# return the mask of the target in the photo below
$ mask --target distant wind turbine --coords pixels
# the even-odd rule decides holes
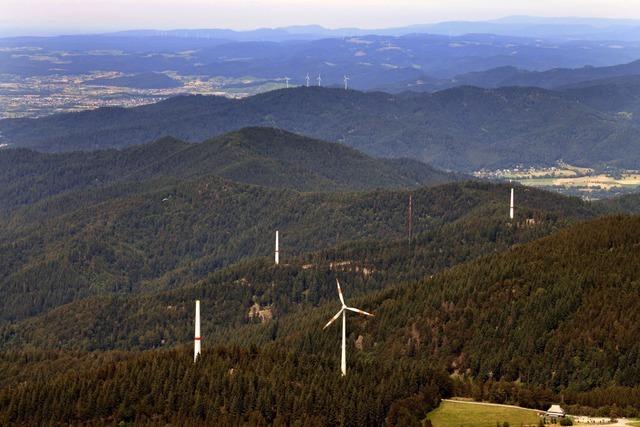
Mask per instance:
[[[336,279],[338,293],[340,301],[342,306],[338,313],[333,317],[330,320],[324,327],[324,330],[342,315],[342,341],[341,364],[341,368],[342,376],[346,376],[346,312],[347,310],[351,311],[368,316],[374,317],[374,315],[364,311],[352,307],[348,307],[345,302],[342,294],[340,285],[338,279]]]
[[[317,78],[318,83],[318,87],[321,87],[322,77],[321,79],[321,74],[319,74]]]
[[[346,75],[344,77],[344,86],[345,90],[348,90],[348,82],[350,79],[351,78]]]
[[[309,87],[310,85],[310,77],[308,73],[307,72],[306,79],[306,87]]]

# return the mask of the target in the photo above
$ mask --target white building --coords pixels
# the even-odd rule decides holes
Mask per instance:
[[[566,415],[566,413],[563,408],[562,408],[558,405],[552,405],[546,412],[546,417],[552,418],[553,419],[564,418]]]

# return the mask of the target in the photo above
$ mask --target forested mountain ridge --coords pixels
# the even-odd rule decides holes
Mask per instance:
[[[144,284],[132,294],[127,292],[97,293],[51,310],[0,329],[0,347],[11,348],[27,345],[51,348],[96,349],[144,349],[176,345],[189,340],[192,317],[192,301],[197,298],[212,309],[203,312],[203,325],[210,335],[224,333],[228,328],[258,321],[257,313],[249,314],[253,308],[266,311],[274,321],[302,308],[313,307],[335,298],[334,279],[337,275],[348,282],[350,295],[355,296],[371,292],[401,282],[411,282],[466,261],[547,235],[576,220],[593,217],[598,209],[576,199],[569,199],[523,188],[518,190],[519,220],[516,224],[508,221],[499,197],[508,193],[508,188],[475,183],[462,185],[458,184],[414,192],[414,235],[410,246],[402,229],[380,235],[368,233],[357,240],[342,243],[317,252],[298,254],[290,246],[290,228],[284,227],[281,231],[283,246],[283,265],[274,269],[272,257],[267,256],[245,260],[209,274],[202,269],[196,273],[185,268],[178,268]],[[379,217],[377,205],[392,205],[379,193],[366,218]],[[184,284],[176,289],[165,290],[169,282],[173,287]],[[80,322],[82,326],[79,331],[71,326]],[[264,255],[270,254],[267,246]]]
[[[270,126],[330,141],[339,142],[378,157],[403,157],[417,159],[437,167],[468,172],[484,167],[495,168],[517,164],[550,165],[561,159],[567,162],[584,166],[608,165],[632,168],[640,158],[640,148],[634,141],[640,140],[640,133],[623,118],[589,107],[562,93],[535,88],[511,88],[487,89],[460,87],[430,94],[406,94],[366,93],[314,87],[273,91],[240,100],[199,96],[176,97],[156,104],[130,109],[111,108],[33,119],[2,120],[0,124],[4,142],[16,146],[48,151],[90,150],[144,143],[169,135],[192,143],[248,126]]]
[[[640,287],[636,269],[640,262],[637,248],[640,244],[640,217],[617,216],[601,218],[567,227],[547,237],[453,267],[436,275],[349,300],[356,306],[375,313],[375,318],[353,320],[349,339],[352,343],[362,334],[364,343],[363,353],[371,353],[381,358],[410,357],[429,361],[432,366],[444,366],[449,372],[485,381],[514,381],[558,391],[566,390],[567,404],[613,405],[617,400],[620,409],[634,409],[635,415],[640,412],[640,344],[636,338],[640,332],[640,301],[637,297]],[[330,351],[330,342],[317,327],[332,311],[328,307],[316,312],[294,314],[274,328],[269,325],[253,326],[229,337],[245,344],[275,341],[282,345],[311,352]],[[621,388],[611,395],[588,393],[594,389],[615,386]],[[518,397],[504,393],[503,402]]]
[[[3,353],[0,363],[0,418],[6,422],[70,421],[169,421],[177,419],[199,422],[246,423],[251,425],[303,423],[309,425],[366,425],[384,418],[387,425],[418,425],[425,413],[436,405],[439,398],[462,393],[500,403],[513,403],[543,409],[562,396],[566,407],[611,416],[638,415],[640,352],[637,336],[640,328],[637,274],[640,217],[617,217],[601,218],[565,228],[552,235],[457,267],[413,283],[405,283],[359,297],[352,297],[347,280],[344,287],[349,303],[375,313],[375,318],[348,318],[349,374],[344,380],[339,377],[339,327],[321,328],[337,307],[337,300],[266,324],[232,330],[223,342],[205,346],[201,361],[194,365],[189,350],[93,353],[27,350]],[[41,396],[36,407],[32,396]]]
[[[215,177],[206,177],[179,182],[151,181],[137,185],[115,186],[98,191],[80,191],[49,199],[17,211],[10,219],[0,222],[0,248],[3,276],[2,314],[5,320],[26,318],[66,303],[93,295],[117,293],[135,293],[147,289],[171,288],[194,281],[211,271],[244,258],[272,255],[274,230],[281,229],[284,252],[293,255],[330,247],[342,242],[361,239],[395,239],[406,235],[408,191],[382,191],[363,193],[304,193],[238,184]],[[414,190],[414,233],[420,233],[465,218],[505,218],[509,192],[507,186],[479,183],[462,183]],[[544,219],[551,225],[595,215],[602,210],[576,200],[524,187],[518,194],[521,214]],[[488,223],[487,237],[492,236],[495,225]]]
[[[559,89],[569,86],[579,86],[586,82],[598,80],[634,76],[640,74],[640,61],[634,61],[629,63],[602,67],[587,66],[580,68],[555,68],[543,71],[532,71],[510,66],[499,67],[484,71],[477,71],[457,76],[452,80],[458,85],[464,84],[492,88],[513,86],[536,87],[551,89]]]
[[[191,144],[167,137],[145,145],[131,147],[121,150],[108,150],[51,154],[20,149],[0,151],[0,209],[7,209],[36,202],[41,199],[70,191],[99,188],[116,183],[141,181],[162,178],[189,179],[207,175],[216,175],[239,182],[277,188],[287,188],[302,191],[351,191],[381,188],[407,188],[445,183],[459,179],[456,175],[439,171],[420,162],[406,159],[374,159],[342,145],[311,139],[272,128],[245,128],[204,142]]]
[[[619,77],[594,80],[566,86],[562,88],[562,92],[568,96],[592,108],[622,117],[637,126],[640,121],[640,75],[632,75]]]

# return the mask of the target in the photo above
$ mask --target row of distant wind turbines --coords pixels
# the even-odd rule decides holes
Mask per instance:
[[[341,354],[341,375],[345,377],[347,372],[346,357],[346,312],[350,311],[367,316],[372,317],[375,315],[353,307],[347,306],[342,292],[339,280],[336,279],[337,290],[341,306],[340,310],[327,322],[323,329],[327,328],[342,315],[342,331]],[[194,348],[194,363],[196,362],[201,353],[201,338],[200,309],[200,300],[195,300],[195,325]],[[280,261],[279,238],[279,230],[275,231],[275,246],[274,257],[275,265],[279,265]],[[514,188],[510,188],[510,199],[509,216],[510,220],[514,220]],[[412,204],[412,199],[410,195],[410,204]]]
[[[346,75],[345,74],[343,78],[344,84],[344,89],[348,91],[348,83],[351,78]],[[311,80],[309,74],[307,73],[305,78],[306,86],[306,87],[310,87],[310,82]],[[318,74],[318,77],[316,78],[317,82],[317,86],[320,87],[322,86],[322,79],[321,74]],[[290,87],[289,83],[291,79],[290,77],[284,77],[285,84],[287,89]]]

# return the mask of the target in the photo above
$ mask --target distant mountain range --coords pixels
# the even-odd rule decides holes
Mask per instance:
[[[640,75],[640,61],[635,61],[630,63],[606,67],[558,68],[545,71],[530,71],[513,67],[500,67],[485,71],[475,72],[460,75],[450,80],[436,83],[427,83],[426,88],[434,89],[464,85],[470,85],[482,87],[495,88],[509,86],[524,86],[554,89],[576,86],[591,86],[596,85],[598,80],[634,76]]]
[[[145,35],[135,34],[0,38],[0,73],[18,76],[85,75],[97,70],[119,72],[127,74],[172,71],[180,75],[260,81],[290,77],[292,85],[303,85],[307,72],[314,78],[321,73],[325,85],[341,85],[344,74],[350,75],[352,87],[363,90],[384,89],[405,90],[417,81],[448,80],[458,75],[500,67],[510,67],[538,71],[561,67],[608,66],[631,62],[640,58],[640,41],[549,40],[516,35],[470,34],[449,36],[440,34],[367,35],[300,40],[268,41],[233,41],[202,37],[184,37],[176,35]]]
[[[565,17],[551,18],[527,16],[510,16],[505,18],[483,21],[448,21],[430,24],[419,24],[400,27],[371,29],[349,28],[330,29],[317,25],[292,26],[276,28],[266,28],[244,31],[236,31],[225,29],[186,29],[164,30],[134,30],[112,33],[108,35],[129,36],[153,36],[222,39],[237,41],[266,41],[309,40],[322,38],[349,37],[369,35],[401,36],[409,34],[424,33],[456,36],[468,34],[489,34],[524,37],[532,37],[561,40],[617,40],[636,41],[640,40],[640,20],[628,19],[581,18]]]
[[[583,166],[636,168],[640,158],[640,130],[636,128],[634,114],[618,114],[638,108],[635,100],[640,88],[621,81],[620,96],[613,98],[607,90],[599,90],[598,85],[560,91],[526,87],[487,89],[464,86],[433,93],[395,95],[310,87],[274,91],[239,100],[209,96],[176,97],[159,103],[131,109],[111,108],[32,119],[5,120],[0,122],[3,144],[45,151],[63,151],[119,148],[146,143],[169,135],[193,143],[248,126],[274,127],[320,139],[342,143],[376,157],[409,158],[421,161],[439,168],[467,172],[483,168],[510,167],[514,165],[554,165],[559,160]]]

